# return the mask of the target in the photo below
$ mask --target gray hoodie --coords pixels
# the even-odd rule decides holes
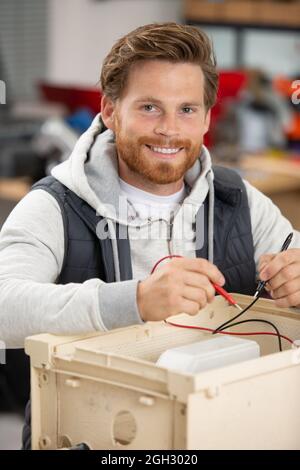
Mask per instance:
[[[49,193],[39,189],[31,192],[23,198],[10,214],[3,227],[0,236],[0,339],[4,341],[7,347],[23,347],[25,337],[42,332],[61,334],[81,334],[93,331],[101,331],[141,323],[136,300],[137,282],[149,275],[153,266],[157,260],[169,254],[195,257],[195,247],[193,225],[196,214],[209,193],[210,209],[214,204],[213,174],[209,152],[204,146],[195,165],[185,174],[186,196],[182,203],[168,219],[156,218],[141,220],[136,209],[121,193],[114,134],[109,130],[101,133],[101,122],[98,114],[90,127],[79,139],[69,159],[52,169],[53,176],[84,200],[107,220],[113,247],[116,282],[108,284],[98,279],[91,279],[81,284],[71,283],[64,285],[55,284],[61,270],[64,256],[64,238],[63,223],[59,205]],[[279,251],[283,240],[292,229],[291,225],[267,197],[245,181],[250,208],[256,264],[261,254]],[[133,274],[133,280],[120,282],[117,250],[114,229],[114,221],[127,226],[130,240]],[[213,263],[213,210],[210,211],[209,228],[209,258]],[[300,247],[300,233],[296,232],[291,247]]]

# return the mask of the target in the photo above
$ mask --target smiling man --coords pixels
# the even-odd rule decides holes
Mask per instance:
[[[52,175],[38,182],[12,212],[3,227],[0,240],[0,337],[9,347],[23,347],[25,337],[36,333],[76,334],[110,329],[157,320],[182,312],[193,315],[214,298],[215,290],[212,283],[223,285],[230,291],[251,294],[255,292],[258,277],[269,281],[268,288],[277,305],[283,307],[300,305],[300,236],[295,230],[290,250],[276,255],[292,227],[272,202],[233,171],[220,167],[212,167],[209,151],[203,144],[203,138],[209,127],[210,111],[216,100],[218,77],[215,60],[209,38],[197,28],[171,23],[145,25],[131,32],[116,42],[104,61],[101,76],[102,98],[101,111],[85,134],[81,136],[69,159],[53,169]],[[152,273],[153,268],[161,258],[172,255],[181,257],[169,259]],[[30,430],[27,426],[24,436],[24,447],[30,447]]]
[[[204,102],[204,78],[203,73],[199,65],[191,63],[174,63],[163,60],[141,60],[132,66],[122,98],[114,102],[104,94],[102,102],[102,116],[107,126],[115,132],[119,159],[119,176],[127,182],[140,189],[159,195],[170,195],[181,189],[185,173],[192,167],[200,154],[203,138],[209,127],[210,113]]]

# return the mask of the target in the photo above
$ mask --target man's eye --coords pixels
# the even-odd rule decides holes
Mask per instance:
[[[193,110],[191,107],[185,107],[183,108],[182,108],[184,112],[184,113],[189,114],[194,111]]]
[[[154,106],[150,104],[147,104],[142,107],[147,111],[152,111],[154,108]]]

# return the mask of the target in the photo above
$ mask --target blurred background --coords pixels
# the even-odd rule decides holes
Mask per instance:
[[[220,85],[218,101],[212,112],[212,125],[205,142],[211,152],[215,163],[234,167],[245,178],[274,200],[296,228],[300,230],[300,218],[298,208],[300,201],[300,0],[49,0],[0,0],[0,227],[14,206],[28,191],[33,183],[50,172],[52,167],[68,157],[79,135],[85,131],[100,108],[100,92],[97,86],[102,62],[115,40],[136,27],[151,22],[174,21],[198,26],[208,33],[214,44],[220,75]],[[7,351],[6,364],[0,364],[0,449],[20,449],[24,406],[29,394],[29,366],[22,350]]]

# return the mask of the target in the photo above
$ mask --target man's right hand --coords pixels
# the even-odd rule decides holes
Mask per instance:
[[[143,321],[160,321],[165,319],[170,316],[178,314],[183,312],[192,315],[196,315],[201,308],[203,308],[214,299],[215,291],[212,282],[222,286],[225,282],[224,277],[217,267],[205,259],[199,258],[173,258],[166,264],[160,267],[152,274],[144,280],[139,282],[137,292],[137,302],[140,315]]]

